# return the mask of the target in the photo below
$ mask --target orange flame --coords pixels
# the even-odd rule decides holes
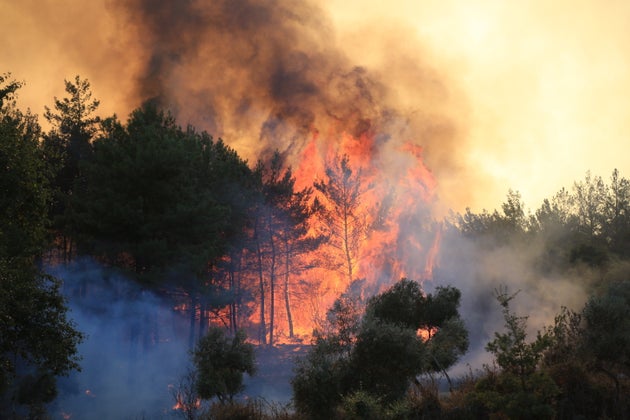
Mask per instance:
[[[435,199],[436,182],[431,172],[423,163],[423,147],[409,142],[396,146],[378,144],[374,133],[367,131],[356,137],[344,132],[340,135],[322,136],[316,132],[303,150],[295,169],[296,186],[303,187],[312,185],[314,180],[324,178],[326,165],[336,156],[347,155],[352,169],[362,173],[362,184],[366,187],[361,197],[361,212],[365,213],[368,230],[361,241],[357,255],[355,277],[364,279],[372,292],[380,291],[402,277],[408,277],[420,281],[431,279],[439,250],[441,231],[440,227],[432,221],[430,208]],[[320,285],[320,308],[328,308],[337,296],[348,287],[348,279],[339,274],[320,269],[309,272],[309,278]]]

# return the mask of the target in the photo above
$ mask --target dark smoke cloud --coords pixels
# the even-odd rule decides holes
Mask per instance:
[[[138,79],[137,94],[140,101],[151,99],[172,110],[184,124],[188,122],[239,145],[238,149],[248,157],[264,155],[276,148],[292,157],[300,152],[306,140],[316,131],[333,137],[344,131],[358,137],[364,133],[384,133],[401,141],[415,140],[419,143],[443,143],[452,140],[453,130],[449,128],[446,118],[425,114],[406,115],[406,110],[397,109],[396,98],[386,82],[365,68],[351,63],[338,44],[332,25],[324,11],[308,0],[291,1],[229,0],[207,1],[132,0],[115,2],[114,10],[125,18],[141,43],[143,62]],[[435,91],[435,79],[428,80],[426,72],[415,65],[413,83],[403,88],[421,98],[429,91]]]

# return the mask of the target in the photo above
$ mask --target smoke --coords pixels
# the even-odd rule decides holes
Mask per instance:
[[[68,298],[71,318],[76,324],[77,329],[87,335],[80,348],[82,371],[59,380],[59,396],[50,412],[58,417],[61,413],[71,414],[73,418],[135,418],[142,416],[149,418],[166,418],[174,404],[169,385],[176,385],[185,372],[189,360],[187,351],[188,347],[185,318],[175,312],[165,299],[143,290],[122,275],[100,266],[91,260],[80,260],[68,266],[59,266],[52,269],[51,273],[63,280],[63,292]]]
[[[8,5],[8,14],[15,18],[11,26],[19,36],[12,38],[8,60],[16,77],[21,78],[20,69],[24,70],[27,83],[24,96],[32,104],[29,73],[34,65],[49,68],[46,81],[34,80],[36,93],[50,95],[37,102],[38,107],[52,103],[52,96],[62,96],[62,79],[69,79],[78,73],[92,81],[95,97],[101,99],[103,113],[126,114],[147,100],[155,101],[173,112],[181,125],[191,124],[225,140],[250,162],[266,157],[277,148],[286,158],[289,165],[298,166],[305,145],[314,135],[318,135],[320,152],[325,155],[335,148],[344,132],[358,138],[364,133],[379,138],[369,151],[377,163],[387,160],[387,152],[408,141],[420,145],[428,152],[424,155],[435,174],[458,173],[456,153],[462,115],[460,101],[452,86],[446,87],[441,72],[429,66],[413,33],[399,29],[374,27],[366,35],[365,56],[362,61],[350,57],[329,10],[322,3],[306,0],[293,1],[241,0],[229,1],[103,0],[67,7],[69,15],[62,15],[56,1],[27,2]],[[25,62],[19,53],[30,47],[38,53]],[[372,46],[386,52],[375,63]],[[51,94],[56,79],[59,89]]]
[[[598,2],[535,2],[507,7],[500,0],[472,6],[446,1],[396,1],[392,2],[272,0],[106,0],[85,2],[45,0],[2,1],[0,62],[28,85],[18,94],[36,113],[55,96],[63,96],[63,80],[78,74],[91,80],[95,97],[101,99],[101,114],[125,114],[149,99],[170,109],[183,125],[190,123],[223,139],[251,162],[278,149],[295,166],[310,139],[316,135],[324,155],[344,134],[375,139],[357,152],[366,152],[383,188],[401,178],[410,164],[400,148],[406,141],[423,148],[422,156],[435,179],[441,208],[490,207],[510,187],[538,199],[579,177],[587,169],[607,174],[613,166],[625,167],[629,155],[621,147],[628,135],[629,64],[627,23],[628,6],[618,2],[602,7]],[[498,247],[490,254],[481,254],[474,244],[444,239],[441,246],[438,280],[462,289],[463,309],[477,350],[501,327],[500,314],[491,293],[494,287],[506,283],[512,291],[520,290],[514,310],[529,315],[532,329],[549,322],[562,304],[576,308],[584,298],[582,290],[571,279],[539,276],[528,269],[537,252],[532,246],[516,250]],[[87,342],[83,349],[98,352],[129,333],[130,299],[99,309],[112,312],[111,332],[93,330],[105,339]],[[138,307],[161,316],[155,296],[135,291]],[[90,329],[105,321],[76,305],[74,315]],[[160,363],[171,344],[161,343],[151,350]],[[416,219],[401,227],[415,240]],[[95,374],[108,378],[126,361]],[[418,194],[415,186],[401,190],[406,194]],[[84,362],[99,368],[97,356]],[[124,351],[132,354],[130,341]],[[108,350],[115,356],[118,346]],[[422,240],[425,251],[431,244]]]
[[[627,102],[630,92],[628,39],[630,8],[626,2],[611,2],[604,7],[597,1],[535,1],[509,6],[495,0],[469,6],[456,1],[396,0],[388,2],[351,0],[250,2],[99,0],[89,2],[44,0],[2,1],[0,60],[3,70],[28,83],[19,93],[20,102],[39,114],[57,96],[63,95],[63,81],[78,74],[91,80],[95,97],[101,99],[101,115],[125,115],[149,97],[160,95],[166,85],[171,107],[177,105],[182,125],[189,122],[224,139],[250,160],[256,160],[258,151],[275,145],[260,144],[262,124],[278,111],[291,113],[290,108],[269,108],[271,95],[259,94],[270,86],[270,67],[255,68],[273,54],[284,59],[281,68],[323,77],[306,77],[320,88],[328,83],[319,58],[346,74],[357,66],[367,70],[371,79],[385,85],[386,107],[431,115],[432,125],[420,124],[413,138],[426,147],[426,162],[437,177],[441,205],[446,209],[491,208],[500,202],[507,187],[521,192],[528,203],[537,203],[581,176],[587,168],[599,174],[627,166],[629,153],[623,153],[630,129]],[[275,132],[295,132],[296,128],[277,119]],[[308,112],[299,120],[310,121]]]
[[[139,101],[153,99],[175,112],[181,122],[189,122],[229,141],[240,153],[249,158],[264,158],[278,148],[294,166],[307,141],[317,132],[329,143],[337,143],[343,132],[358,138],[367,133],[385,136],[387,141],[415,141],[424,146],[434,143],[446,147],[453,139],[453,129],[446,115],[430,115],[430,105],[421,103],[428,97],[435,99],[444,91],[435,75],[427,76],[422,65],[416,64],[405,71],[413,73],[413,82],[404,86],[405,94],[416,96],[415,108],[423,112],[414,114],[399,107],[396,94],[390,86],[390,75],[383,75],[351,62],[338,43],[331,20],[313,1],[274,1],[236,0],[171,2],[162,0],[115,1],[112,9],[124,19],[140,41],[143,58],[135,92]],[[379,149],[370,151],[378,155]]]
[[[601,275],[597,270],[577,266],[570,271],[554,270],[539,270],[545,247],[541,239],[526,242],[512,241],[508,243],[481,243],[452,232],[445,234],[440,250],[434,282],[424,283],[427,289],[440,285],[451,285],[457,287],[462,293],[460,312],[468,330],[470,343],[468,352],[452,370],[452,375],[462,375],[468,373],[469,369],[481,369],[484,364],[492,365],[492,355],[485,350],[486,343],[494,339],[494,332],[505,332],[505,324],[499,303],[495,298],[494,292],[505,286],[509,295],[516,295],[510,303],[510,310],[518,316],[527,317],[527,341],[534,341],[537,333],[547,327],[553,326],[554,318],[565,307],[574,311],[580,311],[588,298],[588,291]]]
[[[79,347],[81,371],[58,379],[59,396],[48,409],[52,418],[64,418],[69,415],[72,419],[97,418],[101,419],[180,418],[174,409],[174,393],[191,367],[189,348],[189,316],[173,309],[173,298],[145,290],[117,270],[105,267],[90,259],[83,258],[70,264],[51,267],[47,271],[63,281],[62,293],[67,297],[70,311],[69,317],[87,338]],[[236,398],[259,399],[270,402],[287,403],[290,399],[291,391],[289,383],[293,356],[301,350],[297,345],[286,349],[282,348],[266,350],[261,348],[256,349],[258,372],[252,377],[244,376],[245,391]]]

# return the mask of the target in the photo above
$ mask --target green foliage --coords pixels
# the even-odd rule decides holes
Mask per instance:
[[[495,291],[495,297],[501,306],[505,322],[506,333],[495,332],[495,338],[487,344],[486,349],[494,355],[499,366],[502,370],[523,379],[534,372],[544,352],[551,344],[550,338],[548,334],[539,334],[537,338],[530,343],[526,342],[527,335],[526,330],[527,317],[516,316],[509,308],[509,303],[517,294],[508,295],[506,287]]]
[[[518,419],[552,419],[555,414],[553,402],[558,393],[557,386],[548,375],[536,372],[530,375],[523,381],[520,377],[509,372],[498,372],[488,371],[485,376],[478,380],[474,390],[466,395],[468,412],[474,417],[481,418],[488,417]]]
[[[443,287],[437,287],[435,293],[424,295],[418,283],[407,279],[403,279],[388,290],[372,298],[368,303],[366,311],[367,319],[374,318],[405,327],[416,333],[420,328],[428,334],[428,340],[419,344],[425,348],[424,362],[421,369],[417,372],[444,372],[451,366],[468,350],[468,335],[463,322],[459,316],[458,310],[461,294],[459,290],[451,286]]]
[[[491,213],[484,209],[480,214],[475,214],[467,207],[465,214],[456,216],[456,225],[461,233],[468,237],[480,240],[481,243],[490,248],[500,245],[504,245],[513,241],[522,239],[528,227],[528,222],[525,216],[524,205],[518,192],[509,189],[507,196],[507,201],[502,204],[502,212],[496,210]]]
[[[384,405],[381,399],[363,390],[359,390],[351,393],[343,398],[337,415],[340,418],[358,420],[379,420],[385,417]]]
[[[29,406],[33,415],[41,410],[41,405],[52,400],[56,395],[55,376],[67,374],[71,371],[79,368],[77,346],[83,337],[66,317],[67,310],[66,303],[60,292],[60,282],[40,272],[37,265],[37,259],[44,248],[48,223],[46,215],[50,196],[41,152],[39,148],[39,125],[31,114],[23,114],[14,106],[13,97],[20,83],[8,81],[8,75],[2,75],[0,83],[8,83],[0,91],[0,236],[0,336],[0,411],[7,412],[10,400]]]
[[[603,363],[610,363],[630,367],[630,281],[624,281],[619,283],[611,285],[603,296],[590,298],[583,310],[583,318],[585,323],[584,340],[584,345],[588,352],[597,360]]]
[[[418,282],[406,279],[402,279],[386,291],[371,298],[367,305],[366,313],[368,317],[380,319],[414,331],[421,328],[421,324],[425,319],[421,311],[427,300],[423,294]]]
[[[82,79],[77,75],[73,81],[65,80],[65,87],[66,97],[59,99],[55,97],[54,102],[54,109],[47,107],[44,116],[53,128],[43,138],[42,146],[49,171],[54,195],[50,211],[50,216],[54,227],[63,238],[63,252],[66,259],[74,252],[72,245],[76,229],[74,218],[74,211],[71,200],[77,189],[85,188],[85,178],[81,166],[92,157],[92,147],[91,143],[95,135],[101,118],[91,115],[98,109],[99,101],[92,99],[90,84],[86,79]]]
[[[8,81],[9,75],[0,76],[0,84],[7,80],[7,85],[0,90],[6,97],[0,99],[4,105],[0,110],[0,220],[1,224],[0,239],[0,255],[7,258],[30,258],[42,251],[46,237],[47,218],[46,214],[50,193],[46,180],[41,151],[38,146],[40,130],[36,117],[28,113],[24,114],[16,108],[12,98],[21,84]]]
[[[501,415],[516,419],[543,418],[554,418],[554,402],[559,393],[558,387],[546,372],[537,370],[544,353],[552,344],[552,338],[550,332],[539,333],[535,341],[527,342],[526,325],[527,317],[516,316],[510,309],[509,303],[517,294],[509,295],[506,288],[501,288],[495,291],[495,296],[502,308],[506,331],[502,333],[495,332],[495,338],[487,344],[486,349],[494,355],[500,371],[487,370],[485,375],[477,383],[474,390],[467,397],[471,410],[479,415]]]
[[[231,190],[248,172],[245,164],[222,141],[215,142],[205,133],[199,134],[191,130],[183,131],[176,126],[173,118],[150,105],[133,112],[126,127],[114,120],[105,122],[105,136],[95,141],[93,159],[84,165],[87,181],[86,190],[77,196],[75,204],[84,249],[109,258],[112,262],[127,264],[130,256],[132,267],[138,275],[151,279],[164,274],[165,270],[180,266],[182,272],[195,275],[201,272],[209,261],[214,261],[224,253],[227,238],[239,214],[230,201],[234,196]]]
[[[423,363],[426,359],[424,342],[417,335],[415,330],[377,318],[371,319],[367,318],[363,323],[357,336],[357,340],[352,353],[351,362],[355,377],[355,387],[363,389],[375,395],[380,395],[386,402],[391,402],[402,397],[415,376],[428,370],[427,365]]]
[[[439,288],[435,295],[423,295],[418,283],[403,278],[389,289],[368,301],[364,317],[358,322],[349,296],[342,296],[332,308],[341,312],[338,317],[333,311],[328,318],[338,323],[327,336],[318,336],[313,349],[305,359],[299,361],[292,382],[296,407],[298,411],[320,418],[328,417],[343,399],[358,391],[363,391],[389,404],[400,401],[417,375],[432,372],[445,372],[468,347],[467,333],[457,311],[460,293],[452,287]],[[417,332],[422,327],[431,327],[431,335],[424,340]]]
[[[348,391],[352,376],[352,372],[349,360],[349,355],[339,346],[339,342],[333,337],[328,338],[316,335],[313,346],[305,358],[296,360],[294,371],[294,376],[291,381],[293,392],[293,401],[297,411],[306,414],[312,418],[323,419],[333,416],[335,408],[340,402],[344,394]]]
[[[223,330],[217,327],[209,328],[206,335],[200,339],[193,353],[193,361],[197,374],[196,386],[199,397],[203,399],[211,399],[216,397],[222,403],[232,401],[233,397],[243,390],[243,373],[253,375],[255,371],[255,358],[253,345],[245,342],[246,338],[244,331],[239,331],[231,338],[226,336]]]
[[[357,281],[350,285],[347,291],[341,294],[335,301],[332,306],[327,312],[327,320],[330,330],[328,335],[330,339],[334,338],[343,349],[350,350],[356,338],[360,325],[361,316],[365,305],[360,296],[352,292],[352,287]]]

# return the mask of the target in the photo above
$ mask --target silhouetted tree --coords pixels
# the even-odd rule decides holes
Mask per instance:
[[[495,297],[501,306],[505,323],[506,332],[495,332],[495,338],[487,344],[486,349],[493,354],[500,370],[499,372],[488,371],[486,376],[479,379],[475,391],[468,396],[470,403],[482,407],[478,415],[489,416],[504,416],[521,419],[536,418],[553,418],[555,413],[553,403],[560,390],[546,373],[537,370],[544,353],[552,344],[549,332],[540,333],[534,341],[527,342],[526,323],[527,317],[517,316],[510,310],[509,303],[516,296],[508,294],[507,288],[501,288],[495,291]]]
[[[618,169],[614,169],[607,191],[605,203],[605,222],[603,232],[604,238],[609,245],[611,250],[619,255],[626,257],[630,256],[630,180],[620,176]]]
[[[608,291],[601,296],[592,296],[583,309],[582,315],[585,322],[584,331],[584,348],[588,355],[592,358],[595,369],[602,372],[614,383],[615,407],[613,417],[619,417],[629,408],[630,398],[620,401],[621,393],[620,378],[627,378],[630,373],[630,280],[608,286]]]
[[[459,292],[451,287],[442,289],[440,296],[422,293],[418,283],[404,278],[388,290],[368,300],[364,317],[358,322],[346,299],[338,301],[333,309],[341,314],[330,313],[330,320],[341,323],[331,329],[328,335],[316,333],[314,346],[308,356],[297,364],[295,376],[292,382],[297,409],[315,417],[329,416],[345,397],[361,389],[388,404],[401,399],[416,376],[427,373],[446,371],[468,348],[468,335],[458,314]],[[423,336],[419,330],[428,325],[432,326],[430,335]],[[430,320],[426,316],[435,312],[441,313]]]
[[[290,300],[291,292],[290,288],[292,276],[298,275],[309,267],[309,262],[303,262],[303,256],[317,248],[321,242],[321,238],[311,236],[309,229],[314,210],[310,203],[313,189],[307,188],[295,192],[295,179],[290,168],[284,169],[281,155],[276,151],[267,165],[260,161],[255,171],[260,180],[259,189],[260,193],[255,212],[254,237],[260,307],[259,317],[261,342],[265,344],[273,344],[276,325],[276,308],[278,304],[277,293],[281,291],[289,329],[289,336],[294,337],[292,312]]]
[[[82,171],[83,162],[91,158],[92,150],[91,142],[95,136],[101,119],[93,114],[98,108],[100,102],[93,98],[88,79],[82,79],[77,75],[73,81],[65,80],[65,90],[68,96],[60,99],[54,97],[54,110],[46,106],[44,116],[52,126],[51,131],[44,136],[43,143],[46,158],[53,175],[52,183],[54,191],[54,197],[51,213],[53,225],[61,239],[61,243],[64,259],[68,260],[74,252],[73,242],[75,234],[74,215],[71,198],[76,189],[85,187],[85,180]]]
[[[103,136],[95,141],[93,158],[84,166],[87,181],[85,190],[76,196],[74,203],[84,251],[105,258],[113,264],[132,269],[137,277],[149,286],[166,281],[188,293],[191,319],[191,346],[194,341],[194,324],[199,320],[201,334],[206,324],[208,311],[213,308],[226,306],[228,302],[224,287],[214,279],[216,264],[226,252],[230,241],[238,230],[239,222],[243,217],[235,188],[251,174],[244,161],[220,140],[215,141],[206,133],[198,133],[191,128],[183,130],[175,124],[173,117],[159,110],[150,103],[132,113],[126,127],[114,119],[105,120]]]
[[[321,209],[318,213],[323,223],[320,226],[329,246],[332,247],[333,252],[327,256],[329,260],[329,265],[334,269],[340,269],[348,279],[348,284],[354,280],[354,273],[357,262],[360,242],[366,235],[367,224],[365,215],[362,211],[360,205],[363,191],[361,182],[362,174],[360,169],[355,171],[351,168],[348,155],[344,155],[340,157],[338,156],[326,166],[326,179],[314,182],[315,189],[320,192],[323,199]]]

